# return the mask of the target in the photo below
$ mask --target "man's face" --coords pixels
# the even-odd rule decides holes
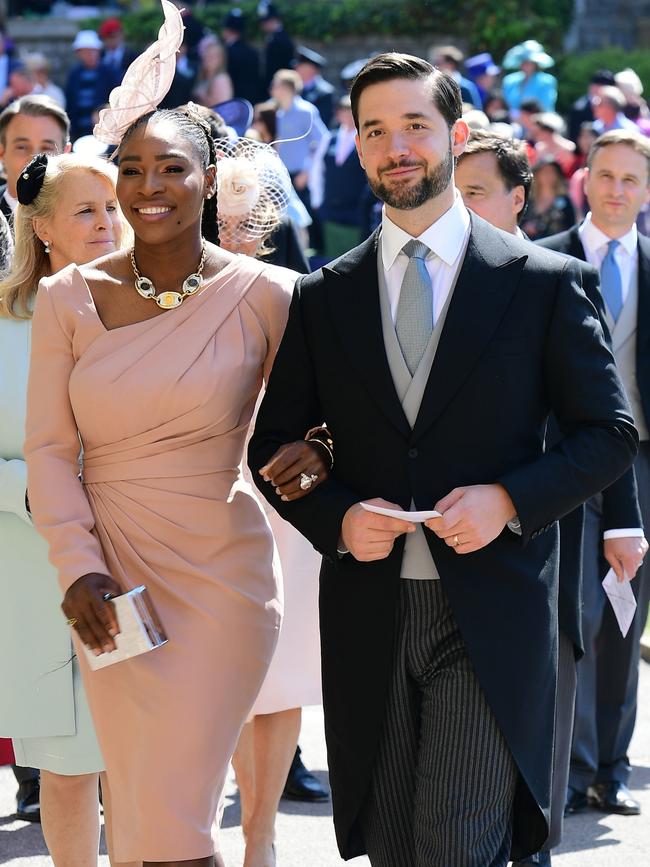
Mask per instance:
[[[348,130],[352,130],[354,127],[354,120],[351,109],[340,107],[336,111],[336,121],[343,127]]]
[[[16,181],[23,167],[38,153],[54,154],[61,153],[66,149],[66,144],[61,127],[52,116],[43,116],[35,117],[18,114],[9,123],[5,132],[5,145],[0,144],[0,157],[4,165],[7,178],[7,188],[10,195],[16,197]]]
[[[86,68],[94,68],[99,64],[101,53],[99,49],[91,48],[83,48],[77,49],[76,53],[79,60]]]
[[[460,192],[467,207],[494,226],[510,233],[515,233],[519,214],[523,208],[525,199],[524,188],[520,185],[508,190],[499,170],[495,153],[484,152],[462,156],[457,166],[455,174],[455,183]]]
[[[360,160],[373,192],[390,207],[402,210],[417,208],[443,193],[451,183],[454,159],[464,148],[468,133],[467,125],[458,120],[451,131],[442,115],[432,102],[430,82],[423,80],[396,79],[371,85],[361,93],[358,109],[359,130],[356,141]]]
[[[615,119],[617,112],[617,107],[606,97],[598,95],[591,100],[592,112],[595,118],[606,124],[610,123]]]
[[[648,169],[648,162],[646,157],[624,144],[614,144],[598,150],[594,156],[591,168],[587,171],[584,186],[591,210],[593,222],[607,234],[613,237],[619,237],[630,229],[636,220],[639,212],[650,196]]]
[[[300,76],[304,83],[308,83],[318,75],[320,71],[318,67],[306,61],[301,61],[295,64],[295,70]]]
[[[274,79],[271,83],[270,88],[270,94],[277,102],[284,106],[291,103],[295,95],[292,88]]]

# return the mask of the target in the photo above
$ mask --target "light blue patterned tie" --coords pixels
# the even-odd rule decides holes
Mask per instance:
[[[411,240],[403,248],[403,252],[410,258],[401,287],[396,317],[396,332],[403,355],[410,372],[414,375],[428,344],[433,328],[433,295],[431,279],[424,260],[431,250],[421,241]]]
[[[615,251],[621,243],[617,240],[611,240],[608,244],[608,251],[602,262],[600,271],[601,275],[601,292],[608,308],[615,322],[617,321],[623,305],[622,282],[620,270],[615,257]]]

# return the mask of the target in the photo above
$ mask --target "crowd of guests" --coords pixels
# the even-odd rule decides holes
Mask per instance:
[[[264,48],[261,52],[247,40],[248,23],[241,9],[234,7],[226,14],[220,32],[207,32],[189,8],[183,11],[185,31],[174,82],[162,106],[168,107],[192,101],[213,108],[235,99],[249,102],[255,115],[250,133],[268,142],[275,142],[306,211],[300,221],[315,265],[339,256],[351,241],[364,238],[379,224],[381,205],[369,189],[352,148],[353,135],[347,95],[353,77],[366,58],[348,64],[335,84],[323,78],[329,59],[306,45],[297,45],[285,29],[279,4],[264,2],[258,6],[258,24]],[[525,142],[534,178],[524,226],[530,239],[544,238],[567,228],[589,212],[583,182],[586,157],[595,138],[607,130],[624,128],[650,135],[650,114],[640,79],[633,69],[595,71],[585,91],[564,117],[556,111],[559,81],[551,72],[556,62],[538,41],[528,40],[508,50],[498,66],[489,52],[467,57],[456,45],[434,45],[427,55],[431,63],[453,75],[461,89],[464,116],[472,128],[493,130]],[[71,140],[83,139],[74,149],[93,148],[91,131],[99,111],[135,56],[125,40],[120,19],[108,18],[95,31],[81,30],[71,46],[76,58],[63,89],[50,80],[47,59],[38,53],[10,59],[0,70],[1,105],[30,93],[46,93],[65,107],[71,120]],[[645,232],[648,208],[643,206],[638,227]]]
[[[498,67],[489,53],[467,58],[454,46],[435,46],[430,61],[392,53],[352,64],[348,88],[324,80],[325,58],[306,46],[294,47],[274,3],[261,3],[257,14],[267,38],[263,62],[245,41],[242,11],[230,9],[221,34],[205,33],[191,14],[165,10],[167,34],[180,48],[169,90],[110,126],[105,104],[134,59],[115,18],[76,36],[77,63],[63,92],[50,82],[45,57],[10,66],[0,122],[2,279],[0,283],[0,352],[11,375],[0,380],[0,549],[17,586],[0,622],[1,641],[19,647],[27,621],[40,637],[39,651],[14,668],[3,650],[2,674],[24,698],[0,716],[0,733],[14,736],[19,816],[41,822],[55,865],[97,863],[99,777],[112,864],[221,865],[209,834],[231,758],[241,792],[247,867],[275,867],[274,822],[280,796],[319,800],[329,794],[303,766],[297,748],[301,706],[320,702],[316,614],[317,551],[322,554],[321,623],[327,735],[339,846],[344,858],[367,852],[378,867],[457,863],[549,865],[566,815],[589,809],[636,816],[627,752],[635,722],[640,639],[650,598],[644,529],[650,520],[650,374],[644,349],[650,291],[650,244],[643,235],[650,188],[650,120],[634,71],[598,71],[566,120],[555,112],[558,85],[550,55],[533,39],[512,48]],[[171,636],[168,646],[130,664],[127,689],[123,664],[91,673],[81,645],[97,655],[114,649],[117,625],[108,599],[134,584],[147,583]],[[488,348],[460,403],[450,391],[439,428],[422,429],[428,379],[452,353],[448,335]],[[360,508],[358,495],[376,497],[377,453],[358,444],[379,438],[388,455],[402,448],[408,459],[386,467],[386,506],[433,505],[440,513],[422,527]],[[446,700],[428,675],[439,665],[459,683],[453,739],[446,719],[432,717],[421,755],[414,747],[422,703]],[[445,812],[446,792],[434,784],[408,812],[421,762],[444,762],[444,785],[480,807],[468,820]],[[638,614],[623,638],[601,587],[605,565],[635,589]],[[265,518],[240,467],[262,382],[268,386],[248,453],[252,478],[270,504]],[[343,345],[363,372],[382,333],[388,367],[360,374],[375,402],[347,372]],[[533,294],[510,304],[506,272],[516,262]],[[492,602],[475,583],[474,567],[503,599],[488,624],[478,616]],[[252,108],[241,130],[229,124],[227,105],[243,98]],[[338,264],[307,279],[288,308],[297,274],[342,255]],[[323,280],[342,319],[330,334],[330,306],[320,309]],[[506,615],[511,608],[517,594],[523,643]],[[433,176],[403,193],[423,164]],[[380,599],[368,598],[368,575],[383,588]],[[382,306],[361,307],[373,284]],[[436,477],[436,504],[420,481]],[[62,619],[49,549],[64,597]],[[481,332],[498,313],[499,336]],[[285,618],[279,640],[282,564]],[[169,755],[180,729],[187,747]],[[560,559],[551,527],[560,518]],[[104,156],[117,143],[117,168]]]

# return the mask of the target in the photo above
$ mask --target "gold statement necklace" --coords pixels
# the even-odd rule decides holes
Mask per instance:
[[[141,276],[136,265],[134,249],[132,249],[130,256],[135,279],[135,289],[144,298],[154,300],[161,309],[169,310],[180,306],[186,297],[193,295],[201,288],[203,282],[202,273],[206,258],[206,249],[205,242],[202,242],[202,251],[200,261],[196,272],[191,274],[184,280],[181,292],[167,291],[158,294],[154,285],[149,278]]]

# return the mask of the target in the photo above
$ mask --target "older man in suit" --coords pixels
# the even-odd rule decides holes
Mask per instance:
[[[557,656],[557,520],[629,467],[637,441],[624,394],[594,309],[581,290],[578,266],[497,230],[467,212],[453,185],[454,159],[462,152],[470,130],[461,118],[460,90],[453,78],[416,57],[392,53],[371,59],[355,80],[351,94],[360,157],[372,189],[386,203],[381,227],[367,242],[299,283],[248,455],[264,495],[324,554],[320,597],[326,729],[338,844],[345,859],[367,852],[374,867],[500,866],[539,849],[548,833]],[[333,435],[336,460],[331,477],[300,503],[291,496],[313,479],[265,467],[278,447],[325,418]],[[553,410],[567,435],[554,449],[544,452],[544,423]],[[364,502],[374,508],[438,510],[424,523],[366,510]]]
[[[647,619],[650,593],[650,567],[645,562],[632,584],[638,603],[636,618],[624,640],[600,584],[609,565],[623,581],[632,579],[647,548],[639,520],[612,526],[607,497],[598,495],[587,504],[583,554],[584,564],[582,629],[586,653],[578,667],[575,724],[566,812],[573,813],[586,809],[589,804],[609,813],[638,814],[641,807],[626,787],[631,772],[627,751],[635,725],[640,637]],[[602,293],[616,361],[630,401],[642,443],[635,464],[643,526],[650,524],[650,240],[637,233],[635,221],[650,192],[650,143],[638,133],[616,129],[597,138],[589,155],[585,190],[592,210],[581,225],[539,242],[544,246],[587,261],[600,269]]]

